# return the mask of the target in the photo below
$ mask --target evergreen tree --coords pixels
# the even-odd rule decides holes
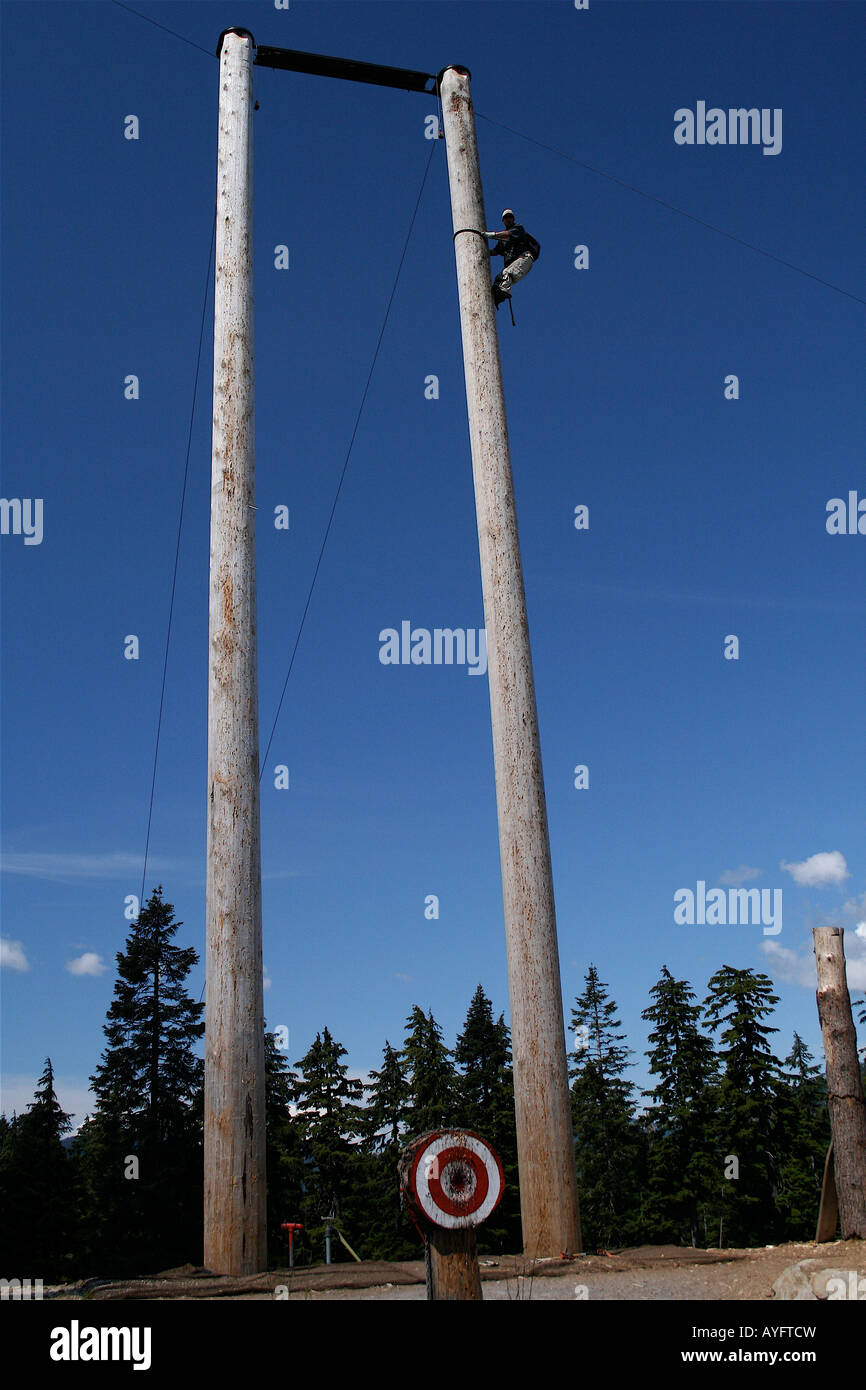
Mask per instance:
[[[826,1082],[820,1067],[812,1064],[813,1058],[802,1039],[795,1031],[791,1052],[785,1060],[778,1101],[781,1132],[778,1205],[785,1222],[785,1238],[792,1241],[811,1240],[814,1235],[820,1200],[825,1160],[831,1137]]]
[[[193,948],[179,948],[171,943],[181,923],[174,920],[174,906],[163,901],[161,886],[156,889],[131,929],[124,952],[117,953],[118,977],[104,1030],[108,1044],[91,1083],[97,1099],[94,1116],[83,1126],[80,1134],[88,1192],[91,1255],[101,1272],[119,1274],[144,1272],[199,1259],[202,1245],[202,1160],[203,1062],[194,1050],[204,1031],[203,1004],[191,1000],[183,983],[199,956]]]
[[[653,1101],[645,1120],[649,1140],[648,1169],[647,1238],[657,1243],[698,1244],[701,1202],[711,1177],[707,1133],[712,1117],[712,1098],[710,1087],[716,1068],[712,1041],[699,1031],[701,1010],[687,981],[675,979],[664,966],[660,978],[650,993],[655,1002],[641,1016],[655,1025],[649,1036],[650,1072],[659,1079],[655,1087],[643,1093]]]
[[[312,1251],[321,1249],[326,1216],[332,1216],[348,1230],[351,1244],[364,1229],[364,1215],[359,1202],[355,1175],[360,1169],[360,1149],[352,1140],[364,1133],[360,1103],[364,1093],[363,1083],[347,1076],[348,1068],[341,1059],[347,1055],[346,1050],[325,1028],[302,1059],[295,1064],[302,1075],[292,1085],[292,1101],[296,1107],[304,1160],[304,1223]],[[339,1259],[341,1247],[336,1241],[331,1258]]]
[[[513,1077],[511,1062],[510,1033],[502,1014],[494,1021],[492,1003],[479,983],[470,1003],[462,1033],[458,1035],[454,1056],[462,1072],[458,1080],[457,1123],[475,1131],[492,1144],[502,1163],[505,1182],[503,1198],[489,1220],[479,1231],[479,1250],[483,1253],[521,1250],[522,1242]]]
[[[74,1248],[76,1242],[74,1161],[61,1140],[71,1129],[70,1116],[61,1109],[54,1087],[54,1074],[51,1060],[47,1058],[34,1098],[24,1115],[7,1124],[0,1153],[0,1203],[3,1213],[2,1264],[9,1277],[57,1280],[73,1277],[77,1272]]]
[[[607,985],[600,981],[595,967],[591,964],[585,978],[585,990],[578,998],[571,1018],[577,1041],[569,1074],[574,1078],[571,1091],[583,1241],[586,1250],[628,1244],[639,1230],[644,1193],[644,1143],[634,1119],[633,1084],[623,1077],[631,1052],[620,1045],[624,1042],[615,1002],[608,999]]]
[[[586,988],[576,1001],[576,1007],[572,1012],[572,1027],[578,1037],[574,1056],[587,1052],[582,1065],[592,1059],[600,1077],[604,1080],[621,1077],[632,1054],[630,1050],[619,1045],[625,1041],[625,1034],[614,1031],[621,1027],[615,1002],[608,999],[606,984],[600,982],[596,968],[591,964],[585,977]],[[582,1068],[574,1067],[572,1074]]]
[[[284,1221],[300,1221],[303,1202],[303,1175],[304,1165],[300,1127],[291,1114],[292,1094],[298,1077],[289,1070],[287,1060],[278,1047],[275,1035],[265,1029],[265,1087],[268,1257],[270,1265],[285,1266],[288,1262],[288,1243],[281,1228]],[[295,1244],[296,1258],[305,1243],[303,1233],[296,1233]]]
[[[366,1225],[363,1246],[368,1258],[404,1260],[417,1258],[419,1237],[402,1205],[397,1179],[397,1163],[404,1141],[402,1130],[410,1092],[400,1053],[386,1039],[381,1070],[371,1072],[367,1108],[364,1113],[365,1138],[364,1143],[365,1155],[364,1168]]]
[[[374,1150],[387,1149],[395,1153],[401,1148],[400,1133],[409,1097],[409,1086],[399,1052],[386,1039],[381,1070],[370,1072],[372,1080],[368,1090],[368,1105],[365,1113],[367,1145]]]
[[[754,971],[723,966],[709,981],[709,995],[705,1002],[706,1020],[715,1033],[721,1031],[719,1057],[724,1069],[716,1094],[716,1117],[713,1129],[716,1204],[712,1211],[712,1227],[720,1223],[722,1246],[748,1246],[778,1240],[783,1229],[776,1205],[784,1137],[780,1123],[779,1089],[780,1064],[768,1045],[768,1037],[778,1030],[761,1022],[778,1001],[768,976]]]
[[[502,1097],[503,1083],[509,1075],[511,1058],[509,1032],[502,1015],[494,1022],[492,1004],[479,983],[470,1003],[462,1033],[458,1035],[454,1056],[456,1064],[463,1070],[458,1085],[460,1123],[483,1132],[490,1129]],[[511,1089],[513,1114],[513,1082]]]
[[[456,1076],[451,1058],[452,1054],[444,1044],[442,1032],[430,1011],[426,1016],[416,1004],[407,1020],[405,1041],[401,1056],[406,1068],[410,1094],[405,1116],[407,1139],[418,1137],[423,1133],[453,1125],[459,1105]]]

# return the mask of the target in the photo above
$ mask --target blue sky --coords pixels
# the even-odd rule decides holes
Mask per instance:
[[[643,1010],[664,963],[699,993],[722,963],[767,971],[779,992],[777,1049],[785,1056],[795,1027],[819,1055],[810,928],[844,925],[852,990],[866,987],[863,729],[866,536],[827,534],[827,502],[866,492],[863,452],[864,6],[854,3],[544,3],[164,3],[133,6],[206,52],[111,3],[5,3],[0,11],[3,91],[3,498],[43,500],[42,542],[2,535],[2,879],[4,1109],[26,1106],[46,1054],[54,1059],[61,1101],[82,1120],[127,923],[123,901],[140,889],[171,582],[215,194],[217,38],[226,25],[246,25],[260,42],[436,72],[451,62],[471,68],[488,224],[509,204],[542,245],[542,256],[499,324],[544,759],[566,1017],[592,960],[619,1005],[641,1083],[647,1083]],[[262,784],[263,902],[267,1023],[288,1027],[292,1062],[327,1025],[360,1073],[376,1067],[415,1002],[434,1012],[452,1045],[478,981],[507,1016],[508,1003],[487,682],[460,666],[383,666],[378,633],[391,626],[481,628],[483,620],[444,143],[434,156]],[[435,98],[257,68],[254,217],[260,708],[264,751],[428,153],[424,124]],[[201,961],[190,982],[196,997],[203,985],[211,331],[210,294],[190,460],[146,885],[161,883]],[[783,890],[783,929],[675,923],[674,894],[699,884]],[[782,146],[676,143],[675,112],[698,107],[780,109]],[[127,115],[139,116],[139,140],[123,138]],[[123,398],[128,374],[140,378],[139,400]],[[589,529],[574,529],[575,506],[589,507]],[[289,530],[272,525],[276,506],[290,508]],[[127,635],[139,637],[139,660],[123,658]],[[289,790],[274,787],[276,765],[289,766]],[[289,270],[274,268],[276,246],[289,246]],[[574,788],[576,765],[589,767],[589,789]],[[576,246],[589,247],[589,269],[574,268]],[[724,659],[728,635],[739,637],[739,659]]]

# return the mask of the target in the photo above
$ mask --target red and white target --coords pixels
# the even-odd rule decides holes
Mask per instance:
[[[417,1150],[411,1167],[410,1184],[421,1212],[433,1225],[453,1229],[476,1226],[486,1221],[501,1199],[504,1187],[504,1177],[501,1163],[495,1151],[480,1137],[468,1131],[443,1131],[430,1136]]]

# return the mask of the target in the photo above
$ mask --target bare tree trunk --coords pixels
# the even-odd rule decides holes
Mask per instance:
[[[847,984],[842,928],[826,927],[812,930],[817,964],[817,1004],[825,1051],[835,1180],[843,1239],[866,1238],[866,1107],[857,1056],[856,1036]]]

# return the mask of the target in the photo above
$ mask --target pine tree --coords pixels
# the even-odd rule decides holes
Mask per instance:
[[[781,1135],[780,1150],[778,1207],[785,1220],[785,1238],[792,1241],[811,1240],[814,1235],[820,1200],[825,1160],[831,1137],[826,1082],[821,1068],[813,1063],[812,1055],[799,1035],[794,1031],[792,1050],[784,1062],[784,1071],[778,1090],[778,1103]]]
[[[784,1140],[779,1121],[779,1097],[780,1063],[768,1046],[768,1037],[778,1030],[762,1023],[778,1001],[768,976],[754,971],[723,966],[709,981],[709,994],[705,1002],[707,1024],[720,1035],[719,1057],[724,1069],[717,1091],[715,1123],[713,1127],[716,1205],[712,1213],[713,1228],[718,1220],[722,1225],[721,1245],[746,1246],[778,1240],[783,1227],[775,1205]]]
[[[374,1150],[388,1149],[396,1153],[401,1146],[400,1133],[409,1097],[409,1086],[400,1055],[386,1038],[381,1069],[370,1073],[372,1080],[368,1088],[368,1104],[365,1113],[367,1146]]]
[[[640,1222],[644,1182],[644,1147],[640,1131],[634,1120],[633,1084],[623,1077],[631,1052],[620,1045],[624,1042],[615,1002],[608,999],[606,983],[601,982],[593,964],[585,977],[585,991],[577,998],[571,1021],[577,1039],[569,1074],[574,1078],[571,1091],[583,1239],[586,1250],[626,1244],[632,1240]]]
[[[142,1272],[200,1259],[202,1239],[202,1161],[203,1061],[194,1050],[204,1031],[203,1004],[192,1001],[183,983],[198,958],[196,950],[170,944],[182,923],[174,921],[174,906],[163,901],[161,886],[156,889],[131,929],[124,952],[117,953],[118,977],[104,1030],[108,1044],[91,1082],[97,1101],[94,1115],[83,1127],[80,1135],[89,1194],[91,1255],[103,1272],[122,1274]]]
[[[355,1174],[361,1167],[359,1146],[351,1141],[363,1134],[363,1120],[360,1105],[364,1092],[363,1083],[348,1076],[348,1066],[341,1061],[347,1051],[325,1028],[302,1059],[295,1064],[301,1074],[292,1087],[292,1100],[296,1108],[304,1161],[304,1221],[311,1250],[320,1249],[326,1217],[332,1216],[351,1233],[348,1237],[352,1245],[364,1229],[364,1218],[357,1197]],[[331,1256],[340,1259],[340,1249],[338,1245]]]
[[[459,1103],[456,1078],[450,1050],[445,1046],[441,1029],[430,1011],[426,1016],[416,1004],[407,1020],[405,1041],[401,1056],[406,1067],[410,1090],[410,1096],[406,1111],[406,1138],[415,1138],[426,1132],[454,1125]]]
[[[648,1135],[648,1191],[646,1238],[654,1242],[696,1245],[699,1237],[701,1203],[711,1177],[707,1133],[712,1116],[711,1083],[715,1076],[716,1066],[712,1042],[699,1029],[701,1010],[687,981],[674,979],[666,966],[650,994],[655,1001],[641,1016],[655,1025],[649,1036],[650,1073],[659,1078],[657,1086],[643,1093],[654,1103],[644,1120]]]
[[[454,1054],[455,1061],[462,1070],[458,1086],[460,1098],[460,1123],[484,1132],[485,1127],[489,1129],[497,1103],[501,1098],[503,1081],[510,1069],[509,1033],[503,1015],[494,1022],[492,1004],[479,983],[470,1003],[462,1032],[458,1036]]]
[[[397,1180],[397,1162],[404,1140],[402,1132],[409,1096],[409,1086],[400,1054],[386,1039],[380,1071],[371,1071],[367,1108],[364,1112],[365,1130],[363,1176],[365,1185],[364,1206],[366,1214],[364,1252],[368,1258],[398,1260],[417,1259],[419,1238],[403,1207]]]
[[[2,1264],[9,1277],[61,1280],[76,1275],[75,1163],[61,1140],[72,1128],[69,1115],[63,1111],[56,1096],[51,1059],[47,1059],[33,1099],[25,1113],[7,1126],[0,1154],[0,1203],[3,1213]]]
[[[462,1033],[458,1035],[454,1056],[462,1072],[458,1080],[459,1105],[456,1117],[460,1125],[476,1131],[493,1146],[503,1165],[505,1188],[502,1200],[478,1235],[480,1253],[519,1251],[522,1245],[513,1074],[511,1063],[510,1033],[502,1014],[494,1021],[492,1003],[479,983],[470,1003]]]
[[[300,1220],[303,1201],[303,1174],[304,1166],[300,1126],[291,1114],[293,1088],[298,1078],[288,1067],[287,1059],[278,1047],[275,1035],[265,1029],[265,1098],[267,1197],[267,1234],[270,1265],[284,1266],[288,1261],[288,1245],[281,1227],[283,1222]],[[296,1233],[295,1247],[296,1257],[305,1244],[303,1233]]]

